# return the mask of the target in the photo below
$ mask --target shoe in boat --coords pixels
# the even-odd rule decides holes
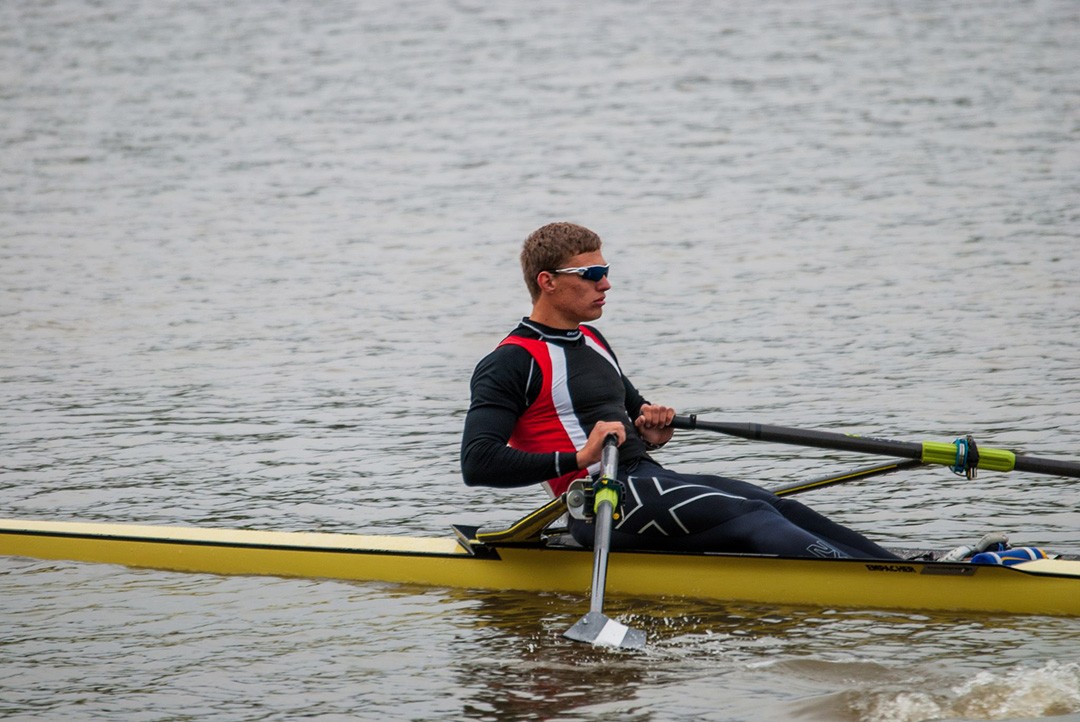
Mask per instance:
[[[983,536],[974,546],[962,545],[942,555],[937,560],[947,562],[962,561],[976,554],[988,551],[997,552],[1009,549],[1008,536],[1001,532],[991,532]]]

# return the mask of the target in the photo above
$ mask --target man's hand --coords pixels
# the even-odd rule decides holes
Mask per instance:
[[[613,434],[617,437],[619,446],[624,443],[626,436],[626,429],[622,422],[602,421],[596,423],[590,433],[585,445],[577,453],[577,469],[583,469],[601,460],[603,445],[606,437]]]
[[[658,447],[664,445],[672,438],[674,430],[671,424],[675,415],[675,410],[670,407],[655,405],[643,405],[639,416],[634,422],[636,428],[647,444],[653,447]]]

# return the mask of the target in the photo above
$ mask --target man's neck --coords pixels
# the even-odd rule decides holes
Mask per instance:
[[[577,329],[579,324],[571,320],[565,318],[558,314],[540,312],[534,308],[533,312],[528,316],[528,320],[532,321],[552,329],[567,331],[572,331]]]
[[[576,330],[580,324],[582,320],[577,314],[569,313],[558,305],[546,302],[545,298],[541,297],[533,305],[529,316],[530,320],[553,329],[568,331]]]
[[[531,317],[527,317],[522,321],[522,325],[531,329],[542,338],[547,339],[557,339],[565,341],[575,341],[581,338],[582,332],[580,327],[576,327],[568,329],[551,326],[535,319]]]

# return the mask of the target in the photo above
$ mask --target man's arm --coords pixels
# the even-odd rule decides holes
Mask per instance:
[[[498,348],[479,363],[473,375],[471,386],[472,400],[465,421],[461,451],[461,465],[465,483],[470,486],[518,487],[541,483],[578,469],[574,452],[529,453],[507,446],[517,420],[535,399],[541,385],[540,372],[528,351],[516,345],[506,345]]]

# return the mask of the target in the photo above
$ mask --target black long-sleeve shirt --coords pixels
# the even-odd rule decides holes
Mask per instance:
[[[529,351],[515,344],[502,344],[480,361],[474,372],[471,383],[472,400],[465,422],[461,453],[462,472],[466,484],[502,487],[516,487],[541,483],[576,469],[576,451],[552,449],[545,453],[527,452],[507,446],[518,420],[537,399],[543,388],[542,370]],[[627,439],[620,448],[620,465],[631,464],[646,454],[645,444],[631,422],[647,402],[621,371],[588,344],[580,328],[569,331],[550,328],[525,319],[510,335],[539,340],[558,345],[565,351],[568,388],[575,416],[586,436],[598,421],[622,421],[627,429]],[[614,360],[614,355],[605,339],[592,327],[588,327]]]

